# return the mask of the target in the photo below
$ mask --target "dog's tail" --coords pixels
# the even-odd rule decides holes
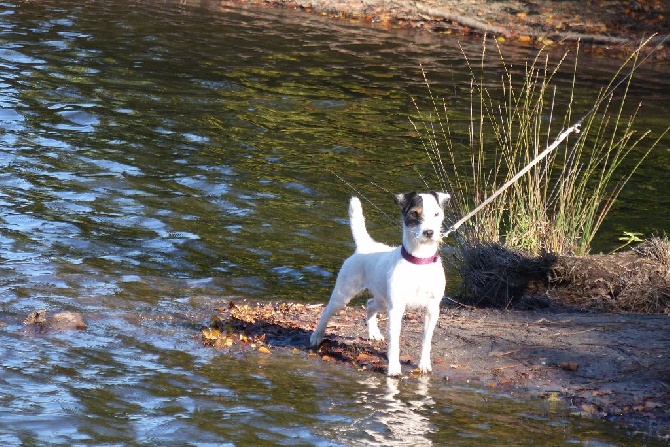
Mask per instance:
[[[377,243],[372,238],[367,231],[361,203],[359,199],[355,196],[350,199],[349,211],[350,223],[353,238],[356,245],[356,252],[368,252],[372,250]]]

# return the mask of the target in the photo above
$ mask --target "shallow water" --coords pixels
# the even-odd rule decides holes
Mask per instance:
[[[377,186],[396,191],[423,187],[417,172],[428,169],[406,116],[413,112],[410,97],[426,97],[418,64],[425,66],[434,88],[458,91],[466,80],[463,58],[455,40],[402,31],[385,30],[270,9],[219,10],[150,2],[46,2],[0,3],[0,306],[0,444],[9,445],[477,445],[525,444],[629,445],[636,442],[608,424],[574,418],[564,408],[427,380],[387,381],[385,377],[322,363],[302,353],[228,356],[199,345],[199,330],[216,308],[231,299],[325,301],[337,267],[352,247],[346,224],[346,202],[351,190],[335,174],[345,178],[386,211],[388,199]],[[667,144],[635,179],[607,227],[601,245],[607,247],[621,230],[663,231],[669,216],[667,198],[657,193],[668,189]],[[649,105],[640,119],[658,128],[668,117],[667,68],[644,68],[634,94]],[[40,308],[81,312],[88,321],[88,330],[38,333],[21,324],[26,314]],[[586,90],[607,81],[617,64],[599,59],[582,70]],[[371,230],[382,239],[394,241],[396,222],[367,206]],[[464,51],[477,55],[481,44],[465,41]]]

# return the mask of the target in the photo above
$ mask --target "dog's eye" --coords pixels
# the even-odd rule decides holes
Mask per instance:
[[[414,220],[418,220],[419,217],[419,213],[416,211],[411,211],[409,214],[410,218]]]

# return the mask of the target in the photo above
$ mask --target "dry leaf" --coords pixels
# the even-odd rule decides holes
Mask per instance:
[[[553,402],[558,402],[561,400],[558,392],[551,392],[547,397],[548,401]]]
[[[581,409],[586,413],[590,414],[594,414],[598,411],[596,406],[591,404],[583,404],[582,406],[581,404]]]
[[[272,352],[265,346],[261,346],[256,350],[260,353],[266,354],[270,354]]]
[[[356,361],[360,363],[372,363],[376,361],[377,359],[376,357],[366,353],[359,353],[356,358]]]
[[[664,404],[656,402],[651,401],[647,401],[646,403],[645,401],[645,407],[646,409],[650,409],[659,408],[664,406]]]
[[[214,328],[203,328],[202,330],[202,334],[205,339],[210,340],[214,340],[218,339],[221,334],[221,330]]]
[[[214,347],[217,348],[231,347],[233,344],[233,339],[229,337],[221,337],[223,338],[218,338],[214,343]]]
[[[575,362],[561,362],[559,365],[560,368],[566,371],[577,371],[579,368],[579,364]]]

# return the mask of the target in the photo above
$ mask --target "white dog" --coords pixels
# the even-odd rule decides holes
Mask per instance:
[[[356,247],[355,253],[344,262],[338,275],[332,295],[310,340],[312,346],[319,345],[323,338],[329,319],[345,307],[352,298],[366,289],[374,296],[367,301],[367,323],[370,340],[384,340],[378,327],[376,315],[381,311],[388,311],[388,376],[401,375],[399,355],[399,345],[402,319],[406,308],[425,308],[425,320],[419,369],[421,373],[431,372],[430,356],[432,335],[439,316],[439,306],[444,294],[446,282],[444,270],[438,252],[442,236],[443,210],[446,201],[450,198],[449,194],[437,192],[423,194],[411,193],[396,195],[396,202],[401,208],[403,228],[402,246],[391,247],[373,240],[367,231],[360,200],[352,196],[349,209],[350,223]]]

